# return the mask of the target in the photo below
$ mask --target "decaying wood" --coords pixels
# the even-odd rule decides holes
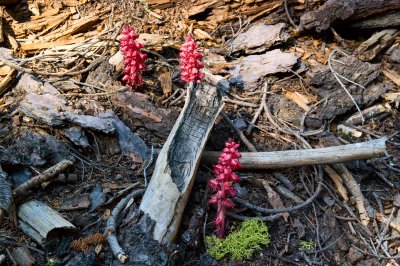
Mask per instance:
[[[13,196],[16,197],[22,196],[28,190],[34,187],[39,185],[43,182],[44,182],[48,181],[59,173],[65,170],[69,167],[73,165],[73,162],[69,160],[62,160],[62,161],[53,166],[49,168],[41,174],[34,177],[19,186],[13,190]]]
[[[361,222],[363,225],[367,226],[370,219],[369,219],[364,203],[364,197],[359,186],[353,176],[344,164],[336,164],[332,166],[336,171],[343,179],[344,182],[349,190],[351,194],[354,198]]]
[[[396,29],[386,29],[372,35],[369,39],[364,42],[357,48],[356,52],[359,59],[365,61],[369,61],[373,59],[383,50],[388,47],[392,45],[396,37],[400,35],[400,31]]]
[[[48,206],[36,200],[32,200],[21,205],[18,209],[18,221],[19,225],[23,232],[29,236],[39,244],[44,245],[48,239],[55,237],[60,230],[76,230],[75,226],[65,219],[57,212]]]
[[[152,178],[147,188],[141,203],[140,208],[144,213],[149,215],[155,222],[153,234],[153,238],[161,243],[168,243],[173,242],[179,229],[180,222],[194,182],[195,172],[200,162],[200,157],[209,134],[215,120],[223,106],[220,94],[216,88],[206,83],[190,86],[184,107],[158,157]]]
[[[318,32],[329,29],[332,23],[349,19],[354,20],[365,18],[372,15],[393,10],[400,9],[400,0],[328,0],[326,3],[316,10],[308,12],[301,16],[300,20],[300,24],[297,30],[300,31],[315,28]]]
[[[0,82],[0,95],[4,94],[15,79],[16,75],[17,75],[18,71],[13,68],[8,67],[9,69],[9,70],[8,74],[4,77],[2,79]]]
[[[399,92],[397,93],[385,93],[381,95],[381,97],[388,101],[392,102],[396,102],[395,103],[396,108],[398,108],[400,104],[400,94]]]
[[[337,131],[341,132],[345,134],[350,135],[354,137],[359,138],[362,136],[362,132],[358,131],[358,130],[351,127],[347,126],[343,124],[341,124],[337,126]]]
[[[383,136],[382,138],[375,140],[353,144],[306,150],[295,150],[271,152],[260,152],[254,153],[242,152],[240,160],[243,166],[243,169],[273,169],[295,167],[308,165],[329,164],[333,164],[356,160],[361,160],[384,155],[386,148],[385,142],[387,138]],[[206,151],[202,158],[202,162],[208,164],[216,164],[216,163],[221,152]]]
[[[400,25],[400,11],[395,11],[387,13],[381,14],[380,14],[358,21],[355,22],[350,24],[350,28],[368,29],[375,28],[386,28],[391,27],[389,28],[399,27]]]
[[[345,188],[342,183],[343,182],[341,177],[332,167],[328,165],[324,165],[324,167],[323,167],[325,171],[329,176],[332,180],[336,186],[337,190],[342,197],[346,202],[349,200],[346,189]]]
[[[389,69],[385,69],[381,71],[383,72],[383,74],[394,83],[398,86],[400,86],[400,75],[394,71]]]

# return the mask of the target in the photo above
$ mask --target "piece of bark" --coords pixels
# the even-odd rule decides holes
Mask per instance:
[[[311,103],[311,102],[306,96],[299,93],[295,91],[286,91],[285,94],[286,97],[291,100],[295,103],[301,108],[305,111],[309,111],[310,109],[311,108],[307,105]]]
[[[15,78],[17,75],[18,71],[13,68],[10,68],[10,72],[4,77],[2,79],[0,82],[0,96],[7,92],[7,91],[13,83],[14,80],[15,82]]]
[[[325,171],[329,176],[332,180],[336,186],[337,190],[344,200],[346,202],[349,200],[347,192],[344,186],[343,187],[343,182],[341,177],[332,167],[328,165],[324,165],[323,167]]]
[[[363,42],[356,50],[359,59],[365,61],[369,61],[373,59],[383,50],[392,45],[396,37],[400,35],[400,31],[396,29],[385,29],[372,35],[369,39]]]
[[[57,212],[48,206],[37,200],[32,200],[21,205],[18,209],[18,219],[19,225],[22,231],[38,243],[38,244],[43,245],[51,238],[57,237],[60,233],[64,231],[75,230],[75,226],[65,219]]]
[[[201,154],[215,120],[223,106],[220,94],[216,88],[206,83],[192,85],[189,89],[184,108],[174,126],[158,157],[152,178],[147,188],[141,203],[140,208],[143,212],[149,215],[155,221],[155,225],[153,233],[153,238],[161,243],[168,243],[173,242],[179,229],[180,222],[194,182],[194,178],[196,170],[200,162]]]
[[[285,207],[278,193],[273,190],[266,180],[264,180],[263,179],[262,184],[267,193],[268,202],[269,202],[272,207],[277,209],[284,208],[286,208]],[[287,222],[289,215],[289,214],[287,211],[286,213],[282,213],[282,215],[285,221]]]
[[[400,75],[394,71],[389,69],[385,69],[381,71],[383,72],[383,74],[394,83],[398,86],[400,86]]]
[[[400,25],[400,11],[394,11],[388,13],[380,14],[361,20],[353,22],[350,24],[350,28],[357,29],[362,29],[383,28],[390,28],[399,27]]]
[[[318,33],[329,28],[334,22],[347,20],[348,19],[354,20],[364,18],[376,14],[386,12],[393,10],[400,9],[400,0],[329,0],[322,5],[322,6],[315,10],[303,14],[300,19],[300,24],[297,30],[298,32],[315,28]]]
[[[252,26],[245,32],[238,35],[231,43],[230,48],[233,53],[243,51],[247,54],[251,54],[263,52],[267,50],[272,46],[281,44],[287,41],[290,36],[285,30],[286,24],[280,23],[273,25],[268,25],[259,23]]]
[[[91,203],[90,201],[89,194],[87,193],[84,194],[75,196],[68,198],[63,199],[63,200],[59,209],[61,211],[69,211],[83,209],[87,209],[89,208]]]
[[[239,62],[238,66],[232,69],[229,73],[233,76],[239,76],[244,83],[244,87],[246,90],[253,91],[257,89],[263,81],[265,77],[272,74],[288,72],[297,62],[297,58],[294,54],[285,52],[281,52],[279,48],[260,55],[252,55],[242,58]]]
[[[296,167],[308,165],[327,164],[332,164],[345,162],[355,160],[361,160],[381,156],[385,154],[386,148],[385,142],[387,138],[383,136],[382,138],[375,140],[353,144],[352,144],[323,148],[304,150],[295,150],[271,152],[242,152],[239,160],[243,166],[243,169],[274,169]],[[219,156],[221,152],[206,151],[202,158],[202,162],[209,165],[216,164]]]
[[[215,0],[210,2],[209,1],[203,4],[199,5],[195,5],[189,8],[188,12],[188,16],[189,18],[193,16],[197,15],[205,11],[209,8],[218,3],[219,2],[220,2],[219,0]]]
[[[37,175],[13,190],[13,195],[14,197],[18,197],[23,196],[26,191],[34,187],[39,185],[43,182],[49,181],[52,178],[69,167],[73,165],[73,162],[68,160],[62,160],[62,161],[55,165],[49,168],[41,174]]]
[[[52,126],[57,126],[63,124],[65,118],[62,112],[67,109],[65,100],[57,96],[48,93],[41,95],[34,93],[28,93],[25,97],[21,103],[20,101],[20,111],[27,116],[32,118],[42,123]]]

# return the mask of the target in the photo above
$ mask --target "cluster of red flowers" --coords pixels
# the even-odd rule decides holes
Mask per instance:
[[[203,64],[201,60],[202,54],[197,51],[198,47],[197,43],[189,36],[185,38],[185,43],[181,46],[179,55],[180,57],[180,70],[182,71],[181,76],[181,80],[188,82],[195,82],[199,83],[204,76],[204,74],[199,69],[203,68]]]
[[[209,202],[211,204],[217,205],[217,217],[214,223],[216,227],[215,233],[218,237],[222,238],[224,236],[225,228],[225,213],[226,209],[232,208],[235,204],[227,197],[232,196],[236,196],[236,191],[233,187],[233,182],[239,182],[239,177],[232,171],[234,171],[242,167],[242,166],[238,160],[241,156],[237,150],[241,144],[235,143],[232,139],[225,143],[225,147],[222,153],[219,158],[218,163],[214,168],[214,171],[216,178],[212,180],[208,183],[215,193],[211,198]]]
[[[122,36],[120,39],[120,49],[123,54],[124,58],[125,68],[123,72],[124,76],[121,80],[126,82],[126,86],[133,89],[135,85],[139,85],[139,86],[143,84],[141,72],[146,70],[146,66],[144,62],[147,58],[147,54],[141,53],[141,49],[145,46],[135,40],[139,37],[139,34],[134,33],[130,26],[125,26],[122,32]]]

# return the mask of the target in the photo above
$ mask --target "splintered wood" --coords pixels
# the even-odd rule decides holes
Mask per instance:
[[[6,17],[17,42],[17,47],[19,46],[22,54],[31,55],[36,54],[41,51],[51,48],[79,43],[90,37],[95,36],[102,30],[104,24],[104,20],[111,12],[111,6],[95,10],[91,14],[83,15],[77,11],[76,7],[88,1],[84,1],[68,0],[59,5],[53,3],[43,7],[36,7],[34,15],[30,17],[29,21],[23,22],[16,21],[10,16]]]

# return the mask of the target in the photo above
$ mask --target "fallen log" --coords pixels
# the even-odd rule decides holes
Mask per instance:
[[[173,242],[179,229],[180,221],[191,191],[194,182],[194,178],[197,167],[200,162],[201,154],[211,129],[214,124],[216,118],[223,107],[222,98],[216,87],[205,83],[190,86],[184,107],[158,157],[152,178],[143,197],[140,208],[144,213],[149,215],[155,222],[153,233],[153,238],[161,243],[168,243]]]
[[[361,160],[384,155],[386,149],[385,142],[388,137],[384,137],[370,141],[353,144],[314,149],[267,152],[241,152],[242,157],[239,160],[243,166],[243,169],[272,169],[296,167],[308,165],[336,164],[356,160]],[[203,153],[202,162],[209,165],[217,163],[220,152],[207,151]]]
[[[400,9],[400,0],[329,0],[318,9],[308,12],[301,16],[300,20],[300,24],[297,30],[298,32],[315,28],[318,33],[329,28],[335,21],[352,20],[356,20],[366,18],[372,15]]]

